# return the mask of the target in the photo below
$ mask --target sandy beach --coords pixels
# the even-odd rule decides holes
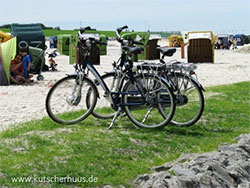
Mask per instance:
[[[45,108],[45,99],[51,85],[68,73],[74,72],[73,65],[70,65],[68,56],[58,54],[58,55],[55,59],[58,65],[58,72],[43,72],[44,81],[37,81],[36,78],[34,83],[29,85],[20,85],[0,86],[0,132],[21,122],[29,121],[29,120],[42,118],[47,115]],[[250,52],[246,50],[240,50],[242,47],[237,50],[215,50],[215,63],[203,63],[197,64],[198,66],[196,73],[200,82],[204,87],[218,85],[234,83],[244,81],[250,81]],[[114,41],[109,41],[107,50],[108,54],[105,56],[101,56],[101,65],[95,67],[102,74],[106,71],[112,70],[112,63],[118,59],[120,54],[120,46],[118,42]],[[167,57],[166,60],[174,60],[172,59],[181,60],[187,63],[187,59],[181,59],[181,52],[179,47],[176,53],[171,57]],[[167,44],[166,39],[157,43],[162,46],[166,46]],[[54,49],[49,49],[46,51],[50,52]],[[250,46],[245,46],[244,49],[248,47],[249,49]],[[46,55],[46,62],[48,59]]]

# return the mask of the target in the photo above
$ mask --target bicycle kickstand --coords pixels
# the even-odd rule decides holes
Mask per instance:
[[[121,107],[118,107],[118,109],[113,118],[111,122],[109,127],[107,128],[110,129],[113,127],[114,123],[114,122],[118,116],[119,116],[121,111]]]

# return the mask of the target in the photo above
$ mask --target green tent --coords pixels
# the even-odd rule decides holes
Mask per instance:
[[[1,43],[0,46],[0,85],[9,85],[10,83],[9,73],[10,71],[10,65],[12,58],[13,60],[16,54],[16,45],[17,41],[16,37],[13,38],[4,43]]]
[[[26,47],[30,46],[43,49],[44,50],[46,49],[45,40],[45,36],[42,29],[41,24],[12,24],[11,27],[11,35],[13,36],[17,36],[17,44],[19,48]]]

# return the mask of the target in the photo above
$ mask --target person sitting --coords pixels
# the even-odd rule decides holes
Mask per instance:
[[[26,79],[24,76],[22,65],[22,56],[19,54],[18,53],[12,61],[11,60],[10,69],[10,79],[11,83],[15,84],[30,83],[31,81],[30,79]]]
[[[19,54],[18,53],[12,61],[11,59],[11,73],[12,71],[15,75],[19,75],[24,76],[22,65],[22,56]]]
[[[10,74],[10,83],[13,84],[17,84],[28,83],[26,79],[23,77],[19,75],[13,75],[11,72]]]

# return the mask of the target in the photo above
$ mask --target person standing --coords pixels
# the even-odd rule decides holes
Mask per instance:
[[[233,38],[232,40],[233,48],[232,46],[233,51],[235,49],[237,49],[237,42],[236,38]]]
[[[22,62],[24,77],[27,79],[29,79],[30,76],[29,75],[31,63],[31,59],[27,51],[27,48],[23,48],[20,50],[20,54],[21,54],[23,58],[22,57]]]

